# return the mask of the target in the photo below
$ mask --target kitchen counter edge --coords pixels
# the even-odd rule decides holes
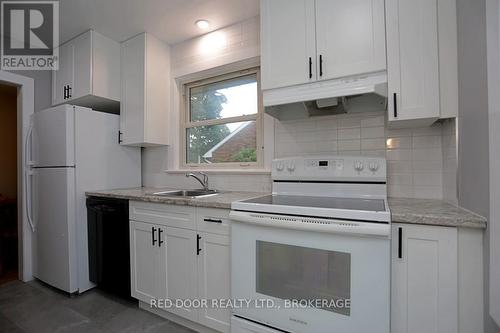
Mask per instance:
[[[394,198],[389,198],[388,201],[392,217],[392,223],[399,223],[451,227],[461,227],[485,229],[487,226],[487,219],[464,208],[454,205],[442,200],[432,199],[395,198]]]
[[[253,192],[221,191],[217,195],[198,198],[188,198],[164,197],[152,195],[153,192],[168,191],[174,191],[178,189],[170,188],[143,188],[135,189],[124,189],[97,191],[90,191],[86,192],[86,197],[101,197],[108,198],[125,199],[133,201],[139,201],[175,205],[181,205],[197,207],[227,209],[231,209],[231,203],[234,201],[250,199],[268,194],[269,193]]]
[[[392,217],[392,223],[397,223],[452,227],[461,227],[485,229],[487,226],[487,219],[466,209],[453,205],[442,200],[432,199],[394,198],[389,198],[388,201]],[[199,198],[178,198],[162,197],[151,195],[152,192],[174,190],[170,188],[135,188],[133,189],[126,189],[95,191],[90,191],[86,192],[86,197],[100,197],[113,198],[156,203],[176,205],[184,205],[197,207],[227,209],[231,209],[231,202],[239,200],[244,200],[269,194],[262,192],[255,192],[221,191],[218,195],[209,197]]]

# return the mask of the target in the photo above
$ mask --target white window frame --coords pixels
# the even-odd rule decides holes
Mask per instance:
[[[183,93],[181,105],[180,120],[180,167],[184,170],[200,170],[249,169],[263,169],[264,165],[264,144],[263,107],[260,80],[260,69],[256,67],[216,76],[206,79],[185,83],[183,86]],[[256,148],[257,162],[237,162],[215,163],[205,163],[201,164],[193,163],[187,163],[187,129],[193,127],[215,125],[238,122],[246,122],[249,121],[256,121]],[[227,118],[198,121],[190,122],[190,100],[189,89],[221,81],[237,78],[243,76],[251,75],[255,73],[257,80],[258,111],[256,114],[239,116]]]

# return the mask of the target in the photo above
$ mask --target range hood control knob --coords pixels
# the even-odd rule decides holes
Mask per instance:
[[[355,161],[354,164],[354,169],[359,172],[361,172],[364,168],[363,162],[359,161]]]

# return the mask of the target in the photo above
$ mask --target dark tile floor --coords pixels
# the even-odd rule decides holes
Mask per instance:
[[[0,286],[0,332],[5,333],[34,332],[38,333],[69,332],[73,333],[86,332],[100,333],[105,332],[142,332],[189,333],[193,331],[183,327],[138,308],[137,304],[117,298],[98,290],[93,290],[71,298],[39,282],[23,283],[19,281],[13,281]]]

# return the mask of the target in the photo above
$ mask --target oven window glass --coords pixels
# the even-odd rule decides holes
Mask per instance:
[[[256,289],[258,293],[294,302],[296,306],[306,305],[350,316],[350,284],[351,258],[349,253],[316,249],[261,241],[257,241],[256,254]]]

